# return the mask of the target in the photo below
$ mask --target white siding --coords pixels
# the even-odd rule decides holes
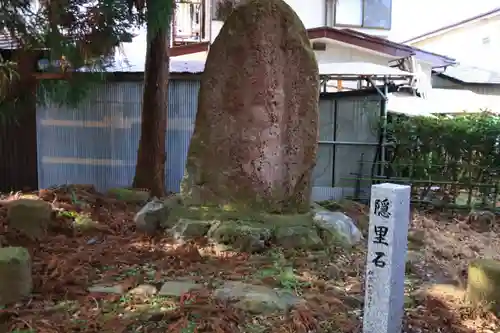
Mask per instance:
[[[325,17],[325,2],[330,0],[284,0],[298,15],[307,29],[333,25],[332,7],[330,6],[328,10],[328,17]],[[386,38],[389,34],[391,30],[377,29],[372,29],[354,28],[354,30],[369,34]],[[211,41],[213,41],[219,32],[222,26],[222,22],[218,21],[212,21],[211,28]],[[352,1],[350,0],[342,0],[345,1]]]
[[[412,45],[435,53],[447,55],[455,58],[460,62],[485,68],[500,70],[500,64],[498,60],[500,53],[500,16],[488,19],[447,32],[441,35],[415,42],[410,44]],[[489,39],[489,43],[485,42]]]

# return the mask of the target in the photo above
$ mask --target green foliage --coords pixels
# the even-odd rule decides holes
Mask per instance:
[[[484,192],[484,188],[493,188],[500,179],[500,117],[487,113],[480,113],[476,114],[466,114],[453,117],[439,117],[435,118],[425,117],[404,118],[406,117],[393,118],[392,124],[388,125],[387,132],[395,143],[390,169],[391,177],[406,179],[412,182],[419,181],[423,182],[427,181],[429,185],[442,185],[452,192],[464,187],[477,187],[479,191]]]

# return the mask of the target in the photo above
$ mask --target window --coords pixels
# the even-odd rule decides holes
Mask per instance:
[[[338,26],[344,26],[385,29],[389,30],[391,27],[392,0],[336,0],[334,20],[334,24]]]

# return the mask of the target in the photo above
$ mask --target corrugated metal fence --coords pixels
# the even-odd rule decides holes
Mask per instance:
[[[140,132],[140,117],[143,86],[141,82],[118,82],[106,84],[76,110],[51,106],[38,109],[37,115],[39,188],[43,188],[66,183],[94,184],[99,190],[105,190],[111,187],[129,186],[133,178]],[[320,138],[317,164],[313,175],[314,181],[313,200],[321,200],[354,195],[355,188],[368,189],[370,184],[361,184],[355,175],[359,170],[360,160],[373,161],[378,142],[378,134],[375,127],[380,110],[380,100],[379,96],[346,97],[336,94],[327,94],[320,99]],[[170,80],[166,146],[167,153],[166,170],[166,187],[168,191],[178,192],[183,175],[187,153],[196,115],[199,80]],[[362,166],[364,174],[369,174],[372,163],[366,163]]]
[[[109,82],[95,91],[94,95],[76,109],[51,105],[37,109],[38,179],[39,187],[43,188],[68,183],[94,184],[99,191],[118,186],[130,186],[135,170],[136,156],[140,134],[140,118],[143,82]],[[177,192],[183,175],[184,165],[196,113],[199,80],[170,80],[169,85],[169,99],[166,143],[167,147],[166,176],[166,190]]]
[[[325,94],[320,97],[319,143],[317,163],[313,175],[314,180],[313,193],[313,200],[321,200],[336,199],[355,196],[357,190],[359,196],[366,197],[371,185],[371,181],[360,181],[356,174],[360,172],[364,174],[370,174],[378,144],[379,133],[378,128],[381,105],[380,97],[376,95],[360,96],[345,96],[341,94]]]

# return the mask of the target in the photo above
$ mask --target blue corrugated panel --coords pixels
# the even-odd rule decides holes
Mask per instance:
[[[130,185],[134,175],[137,151],[140,133],[140,118],[143,84],[135,82],[121,82],[119,83],[109,83],[99,87],[93,95],[76,109],[52,106],[37,108],[37,119],[39,187],[44,188],[55,185],[70,183],[94,184],[99,190],[105,190],[111,187]],[[199,81],[172,80],[169,85],[169,125],[167,133],[167,155],[166,168],[167,190],[178,192],[183,172],[188,147],[196,112]]]

